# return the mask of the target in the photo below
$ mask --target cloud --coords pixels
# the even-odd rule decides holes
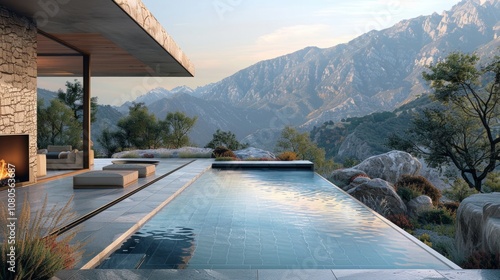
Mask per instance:
[[[314,24],[312,25],[297,25],[284,27],[267,34],[261,36],[256,39],[255,43],[246,50],[251,58],[254,60],[260,60],[272,58],[299,50],[309,46],[316,46],[322,48],[330,47],[345,42],[352,38],[347,38],[338,36],[339,32],[335,30],[332,26],[324,24]]]

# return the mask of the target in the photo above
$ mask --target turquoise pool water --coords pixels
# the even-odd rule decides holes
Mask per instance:
[[[150,269],[173,268],[269,268],[280,269],[287,268],[298,269],[337,268],[448,269],[452,268],[447,261],[425,249],[425,245],[404,234],[376,215],[370,210],[321,177],[310,171],[274,171],[264,170],[220,171],[211,169],[204,174],[149,221],[97,268],[137,268]]]

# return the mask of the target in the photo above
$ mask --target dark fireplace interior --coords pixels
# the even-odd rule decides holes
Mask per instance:
[[[11,173],[8,169],[9,164],[14,167],[15,179],[16,183],[29,182],[29,135],[25,135],[0,135],[0,186],[6,186]]]

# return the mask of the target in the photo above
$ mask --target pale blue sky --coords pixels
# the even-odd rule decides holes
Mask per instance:
[[[196,73],[194,78],[93,78],[92,83],[92,95],[98,97],[101,104],[121,105],[125,101],[134,99],[152,89],[159,86],[170,89],[184,84],[194,88],[218,81],[232,74],[259,61],[273,58],[299,50],[308,46],[331,47],[341,43],[345,43],[359,35],[374,29],[381,30],[389,27],[401,20],[448,10],[459,1],[455,0],[314,0],[307,1],[301,0],[187,0],[180,1],[161,0],[143,0],[144,3],[195,65]],[[55,90],[64,87],[64,80],[56,79],[39,79],[39,87]]]

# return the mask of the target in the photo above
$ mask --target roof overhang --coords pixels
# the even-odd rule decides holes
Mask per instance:
[[[19,14],[35,19],[39,31],[37,44],[38,62],[38,76],[82,76],[81,57],[73,50],[55,42],[59,41],[82,53],[90,55],[92,76],[105,77],[158,76],[184,77],[194,76],[194,66],[156,19],[140,0],[63,0],[51,1],[29,0],[3,0],[1,5]]]

